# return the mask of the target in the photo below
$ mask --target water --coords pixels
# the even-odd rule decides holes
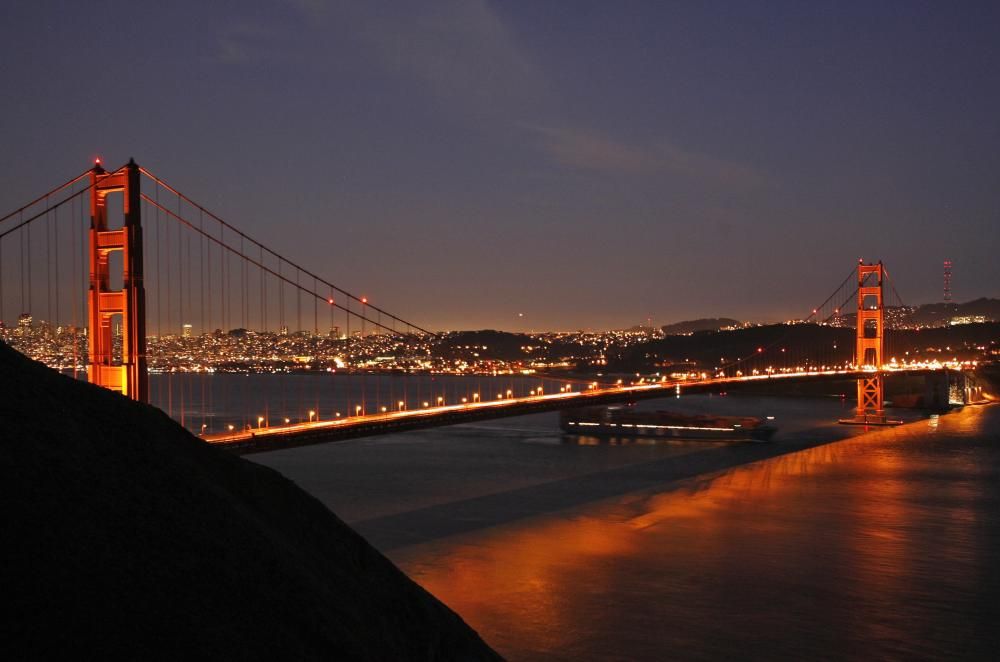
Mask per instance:
[[[547,394],[571,385],[565,381],[516,375],[488,376],[361,374],[332,373],[257,374],[159,373],[150,375],[150,402],[194,432],[223,432],[230,424],[238,429],[257,426],[261,417],[263,426],[310,420],[310,411],[320,418],[327,419],[361,413],[376,413],[382,410],[413,409],[435,404],[454,404],[479,398],[490,400],[500,397],[521,397],[540,387]]]
[[[780,431],[772,444],[719,444],[637,441],[619,444],[559,435],[553,413],[324,445],[250,456],[296,480],[390,556],[407,573],[463,616],[490,644],[510,659],[604,660],[830,658],[970,658],[991,656],[1000,642],[995,631],[1000,574],[993,571],[1000,559],[1000,408],[968,408],[957,414],[850,438],[863,430],[830,423],[845,412],[840,400],[684,396],[678,400],[643,405],[719,413],[775,415]]]

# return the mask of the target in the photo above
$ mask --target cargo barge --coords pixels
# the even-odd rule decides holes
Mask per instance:
[[[560,425],[563,431],[572,434],[597,436],[634,437],[654,437],[706,441],[769,441],[778,429],[765,419],[753,417],[694,415],[663,411],[638,411],[628,405],[607,407],[591,407],[561,411],[560,416]]]

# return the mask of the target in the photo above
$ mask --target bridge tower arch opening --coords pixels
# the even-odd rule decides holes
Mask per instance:
[[[90,174],[91,225],[89,235],[90,279],[88,297],[88,380],[92,383],[117,391],[132,399],[144,402],[149,400],[146,348],[145,309],[140,201],[140,169],[133,159],[122,169],[109,173],[96,163]],[[109,228],[108,195],[122,193],[122,227]],[[112,253],[121,252],[121,289],[112,289]],[[120,332],[121,344],[120,359],[115,347],[116,331]]]

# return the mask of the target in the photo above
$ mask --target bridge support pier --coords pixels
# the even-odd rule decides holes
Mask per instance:
[[[941,411],[985,400],[982,386],[973,372],[946,370],[927,374],[925,378],[923,402],[926,409]]]

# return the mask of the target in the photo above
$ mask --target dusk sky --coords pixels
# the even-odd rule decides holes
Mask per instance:
[[[377,304],[430,328],[566,329],[619,327],[718,315],[764,321],[804,316],[840,283],[859,257],[884,261],[906,303],[940,301],[943,259],[953,259],[955,300],[1000,295],[1000,2],[591,2],[450,0],[417,2],[238,1],[224,2],[5,2],[0,12],[3,159],[0,163],[0,214],[86,169],[96,155],[115,166],[131,157],[247,233]]]

